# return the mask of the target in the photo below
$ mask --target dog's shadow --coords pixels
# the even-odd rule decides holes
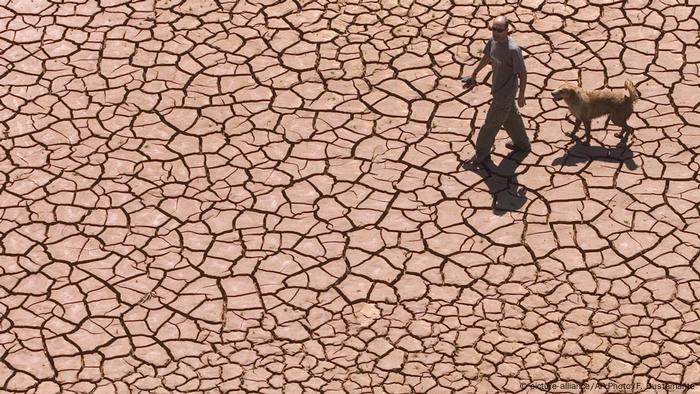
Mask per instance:
[[[481,166],[475,169],[466,163],[462,163],[462,169],[473,171],[482,177],[493,199],[492,206],[493,212],[499,216],[503,215],[509,211],[518,211],[527,202],[526,189],[517,182],[516,170],[528,153],[515,151],[511,153],[507,156],[497,165],[489,159]]]
[[[638,168],[638,164],[634,160],[634,155],[625,140],[621,141],[616,147],[594,146],[590,146],[582,143],[580,139],[574,138],[574,143],[562,156],[554,159],[551,165],[560,166],[574,166],[578,164],[595,160],[602,161],[620,163],[624,163],[629,170],[634,170]]]

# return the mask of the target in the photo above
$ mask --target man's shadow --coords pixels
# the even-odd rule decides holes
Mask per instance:
[[[614,147],[596,146],[591,146],[583,144],[580,139],[574,137],[574,144],[565,152],[563,156],[554,159],[551,165],[574,166],[578,164],[595,160],[618,163],[624,163],[629,170],[634,170],[638,168],[638,164],[634,160],[634,154],[629,148],[626,139],[623,140]]]
[[[528,152],[514,151],[507,156],[497,165],[489,158],[482,166],[474,167],[466,162],[461,163],[463,169],[472,171],[480,175],[483,179],[493,199],[492,208],[495,214],[500,216],[509,211],[517,211],[527,202],[526,189],[518,183],[516,173],[517,168],[528,154]]]

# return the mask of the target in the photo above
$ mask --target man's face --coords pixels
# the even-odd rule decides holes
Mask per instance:
[[[492,35],[494,40],[498,42],[502,42],[506,40],[508,36],[508,28],[506,24],[499,21],[494,21],[491,26]]]

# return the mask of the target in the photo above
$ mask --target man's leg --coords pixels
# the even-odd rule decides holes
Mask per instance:
[[[513,147],[520,150],[526,151],[530,151],[530,143],[525,128],[524,123],[516,105],[513,105],[510,110],[507,118],[503,125],[509,136],[511,138]]]
[[[485,122],[482,126],[479,132],[476,143],[476,151],[471,161],[475,163],[481,163],[490,155],[494,142],[497,133],[508,117],[508,108],[494,107],[492,104],[488,111]]]

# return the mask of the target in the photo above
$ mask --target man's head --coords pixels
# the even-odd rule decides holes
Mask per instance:
[[[498,16],[492,21],[491,26],[492,34],[495,41],[499,42],[503,42],[507,40],[509,31],[509,23],[508,19],[504,16]]]

